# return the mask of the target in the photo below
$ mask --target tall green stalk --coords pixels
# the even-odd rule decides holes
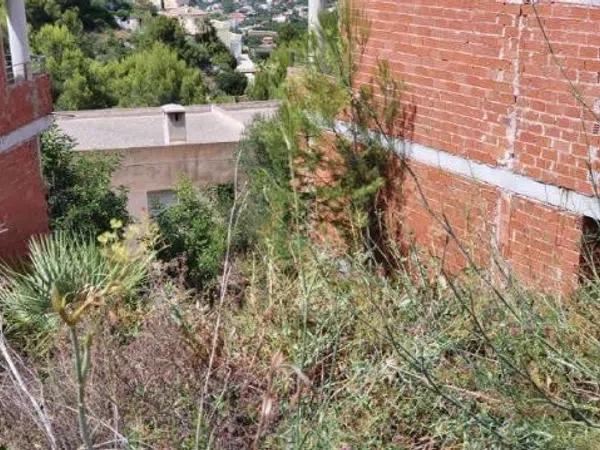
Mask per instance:
[[[87,334],[82,353],[76,329],[76,326],[70,326],[69,330],[75,358],[75,369],[78,387],[78,397],[77,401],[78,409],[78,421],[80,434],[86,450],[92,450],[93,446],[88,424],[87,417],[85,399],[85,389],[87,379],[91,365],[90,360],[91,336]]]

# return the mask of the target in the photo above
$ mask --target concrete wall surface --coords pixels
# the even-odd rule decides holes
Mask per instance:
[[[112,183],[115,187],[122,186],[126,187],[128,191],[128,211],[135,217],[139,218],[148,213],[153,205],[148,203],[148,194],[174,190],[182,176],[186,176],[197,186],[226,183],[233,180],[234,164],[234,153],[238,143],[220,143],[216,144],[194,144],[174,145],[162,147],[136,148],[114,151],[121,156],[121,165],[113,177]]]

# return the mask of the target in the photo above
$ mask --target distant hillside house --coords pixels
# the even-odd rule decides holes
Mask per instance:
[[[189,0],[151,0],[151,2],[159,11],[164,10],[173,9],[182,7],[189,6],[190,2]]]
[[[206,12],[198,8],[189,6],[180,6],[182,7],[171,8],[160,11],[160,14],[173,18],[176,18],[187,33],[194,35],[198,33],[198,21],[206,16]]]
[[[234,12],[230,14],[229,15],[229,19],[231,23],[233,28],[237,28],[241,23],[243,23],[246,17],[245,14],[238,12]]]
[[[171,105],[155,108],[121,109],[109,109],[67,112],[57,115],[57,123],[60,129],[78,142],[74,149],[82,154],[93,151],[118,153],[122,159],[121,164],[112,181],[114,186],[124,186],[129,190],[128,211],[135,217],[140,217],[147,213],[152,214],[152,208],[158,203],[168,203],[172,201],[174,188],[182,175],[189,177],[196,186],[225,183],[232,181],[234,169],[234,156],[237,145],[247,125],[257,117],[265,117],[273,115],[279,105],[275,102],[249,102],[232,104],[187,106]]]
[[[249,82],[253,82],[255,78],[255,74],[257,70],[256,66],[249,56],[246,54],[242,54],[238,62],[238,66],[236,67],[236,71],[244,74],[247,78]]]
[[[242,55],[243,43],[243,39],[242,34],[231,32],[232,24],[230,20],[225,21],[211,20],[211,23],[215,29],[218,37],[221,41],[229,50],[238,61],[239,61]]]

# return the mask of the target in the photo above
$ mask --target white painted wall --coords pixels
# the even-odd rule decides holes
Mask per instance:
[[[309,0],[308,5],[309,9],[308,10],[308,20],[309,30],[313,31],[317,31],[319,26],[319,16],[320,12],[324,9],[324,5],[325,1],[323,0]]]
[[[26,18],[24,0],[6,0],[7,20],[9,43],[12,60],[13,72],[15,79],[23,79],[27,78],[30,60]]]

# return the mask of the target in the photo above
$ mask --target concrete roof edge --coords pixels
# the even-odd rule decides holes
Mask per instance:
[[[175,150],[195,147],[228,145],[234,143],[238,143],[240,140],[221,140],[217,142],[193,142],[170,144],[148,145],[120,148],[84,148],[76,147],[72,150],[75,152],[90,153],[115,152],[122,153],[134,151],[146,151]]]
[[[52,114],[59,117],[63,120],[123,116],[158,115],[162,114],[162,106],[157,107],[125,108],[111,108],[87,110],[69,111],[56,111]],[[225,111],[236,111],[256,109],[275,108],[280,105],[280,101],[249,101],[249,102],[214,104],[190,105],[184,107],[186,112],[191,113],[198,113],[211,112],[215,107]]]

